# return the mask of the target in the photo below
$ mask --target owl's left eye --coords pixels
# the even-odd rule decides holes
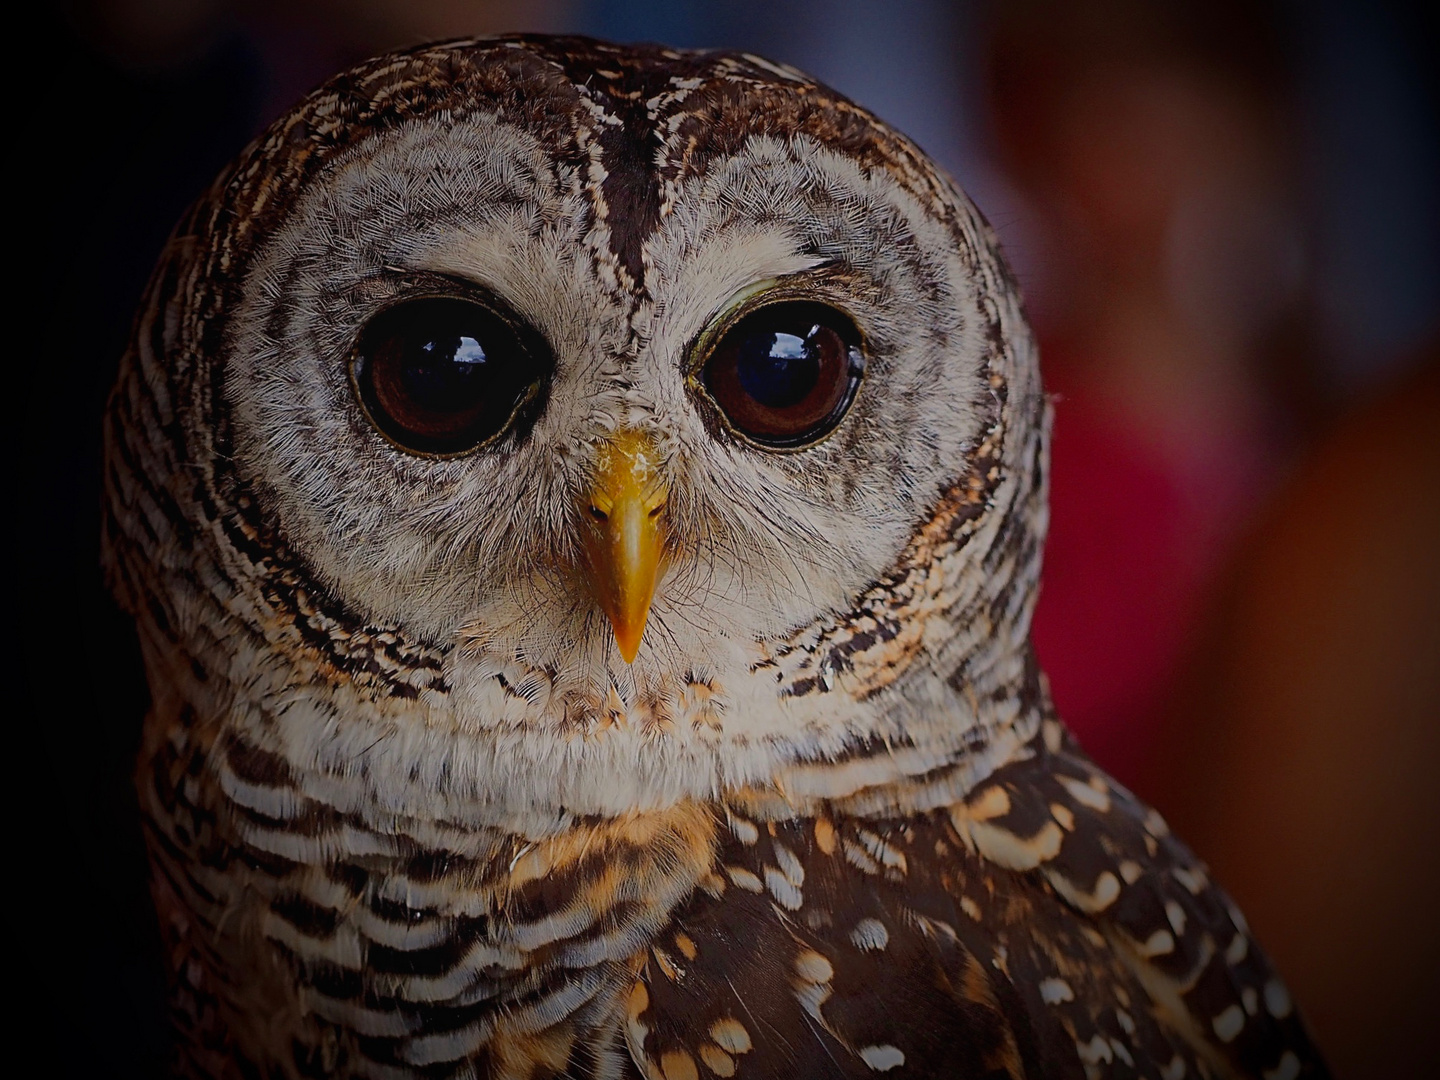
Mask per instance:
[[[851,318],[827,305],[799,300],[772,302],[755,309],[725,329],[708,354],[699,373],[699,383],[733,430],[752,442],[773,449],[797,449],[820,440],[840,423],[853,401],[865,369],[865,356],[860,333]]]
[[[366,414],[381,432],[403,449],[420,454],[447,456],[468,452],[498,437],[539,394],[550,365],[542,342],[510,320],[480,304],[454,297],[429,297],[400,302],[377,315],[364,327],[351,359],[351,380]]]

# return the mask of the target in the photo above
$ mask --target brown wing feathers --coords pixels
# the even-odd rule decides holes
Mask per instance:
[[[661,1077],[685,1074],[686,1061],[719,1063],[713,1074],[786,1076],[1049,1077],[1324,1076],[1282,988],[1222,894],[1153,812],[1108,780],[1050,726],[1051,751],[1039,740],[1028,758],[1003,768],[960,805],[903,820],[750,821],[731,810],[717,873],[650,948],[630,1002],[629,1045]],[[715,1032],[730,1031],[743,1050],[727,1049]]]

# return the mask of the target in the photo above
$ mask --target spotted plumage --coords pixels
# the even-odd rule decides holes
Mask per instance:
[[[1276,1080],[1325,1075],[1285,992],[1228,902],[1159,819],[1092,766],[1059,727],[1027,640],[1045,528],[1047,409],[1015,287],[980,216],[903,136],[800,73],[751,56],[525,37],[452,43],[376,60],[334,79],[261,136],[178,227],[154,278],[108,412],[105,540],[111,585],[139,626],[153,696],[138,776],[184,1075],[412,1077],[1253,1076]]]
[[[1300,1076],[1306,1038],[1283,986],[1255,948],[1243,921],[1159,817],[1099,772],[1051,721],[1033,746],[956,803],[922,813],[882,819],[829,813],[798,819],[766,800],[751,807],[742,796],[728,802],[718,870],[652,943],[630,1002],[629,1041],[637,1056],[668,1078],[684,1056],[705,1063],[714,1075],[861,1076],[894,1070],[906,1076]],[[722,1026],[745,1051],[725,1049],[713,1033]]]

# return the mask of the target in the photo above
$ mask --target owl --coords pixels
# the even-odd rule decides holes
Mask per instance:
[[[1016,286],[977,210],[914,145],[859,107],[794,70],[751,55],[523,36],[447,43],[376,59],[336,77],[269,128],[180,223],[154,275],[107,411],[105,557],[112,590],[137,623],[152,696],[137,779],[166,954],[181,1075],[199,1077],[534,1078],[1107,1077],[1320,1077],[1326,1069],[1240,915],[1162,820],[1087,760],[1055,715],[1028,639],[1046,525],[1047,405]]]

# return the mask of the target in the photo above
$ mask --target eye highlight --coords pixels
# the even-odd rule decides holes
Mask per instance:
[[[350,358],[351,383],[367,417],[393,443],[411,453],[449,457],[476,449],[508,430],[526,406],[536,401],[552,365],[547,351],[538,336],[484,305],[457,297],[427,297],[400,302],[373,317],[362,331]]]
[[[815,442],[835,428],[850,407],[864,372],[865,358],[860,332],[851,319],[838,310],[820,303],[799,300],[769,303],[747,314],[725,329],[706,357],[699,373],[699,383],[733,429],[752,442],[776,449],[798,448]]]

